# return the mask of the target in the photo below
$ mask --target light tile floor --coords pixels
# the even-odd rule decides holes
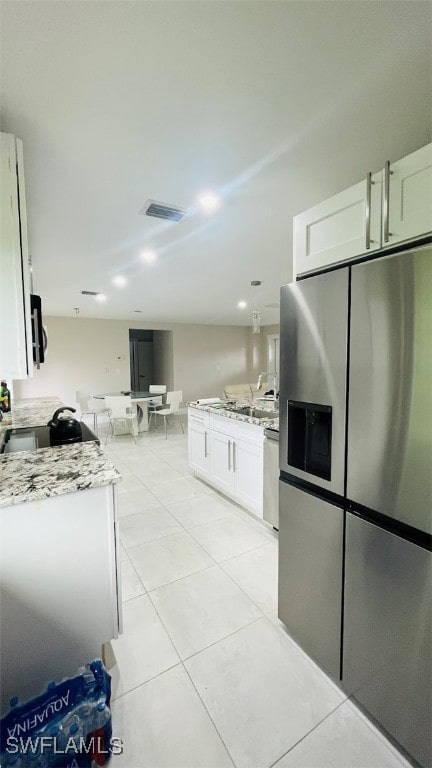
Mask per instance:
[[[297,768],[400,768],[410,765],[289,637],[277,617],[277,534],[194,477],[187,468],[187,437],[172,428],[166,441],[161,431],[142,435],[136,444],[128,437],[118,437],[108,443],[105,450],[124,477],[118,496],[120,524],[124,632],[112,645],[117,664],[113,667],[113,734],[123,740],[123,755],[113,756],[112,763],[125,768]]]

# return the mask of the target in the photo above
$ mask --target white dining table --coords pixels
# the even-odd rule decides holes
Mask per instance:
[[[162,395],[154,395],[147,391],[118,391],[116,392],[109,392],[101,394],[96,394],[92,396],[96,399],[104,399],[107,397],[117,397],[123,395],[125,396],[130,395],[132,403],[136,410],[138,430],[138,432],[143,432],[148,431],[149,427],[148,414],[148,405],[161,405],[163,401],[162,399]]]

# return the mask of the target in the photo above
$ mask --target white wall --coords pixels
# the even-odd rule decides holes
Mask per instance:
[[[200,397],[222,396],[224,388],[227,383],[238,383],[249,381],[248,358],[247,348],[249,328],[236,326],[219,326],[177,325],[173,333],[175,387],[186,389],[191,400]],[[178,386],[183,381],[182,387]]]
[[[43,318],[48,330],[49,344],[47,361],[32,379],[14,382],[14,399],[52,395],[60,397],[65,404],[74,405],[76,390],[86,390],[93,394],[130,389],[129,336],[130,321],[56,317]],[[184,402],[199,397],[221,395],[225,384],[255,380],[249,368],[249,327],[175,324],[146,324],[133,322],[133,327],[160,330],[172,330],[172,387],[183,390]],[[163,350],[165,375],[170,376],[170,345],[169,339]]]
[[[273,334],[278,334],[280,329],[280,325],[272,324],[274,325],[262,326],[259,334],[252,333],[252,329],[249,327],[249,346],[248,353],[249,365],[248,367],[251,375],[250,382],[256,382],[260,371],[267,371],[267,336]]]

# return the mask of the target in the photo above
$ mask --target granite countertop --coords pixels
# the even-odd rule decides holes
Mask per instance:
[[[236,412],[212,405],[204,404],[199,405],[194,402],[188,402],[189,407],[215,414],[227,418],[252,424],[263,428],[270,427],[277,429],[279,428],[279,412],[275,411],[275,417],[266,419],[260,419]],[[238,402],[239,407],[247,405],[252,407],[250,401],[246,402]]]
[[[117,483],[121,480],[121,476],[105,455],[100,447],[94,441],[70,445],[54,447],[6,455],[0,458],[0,508],[29,501],[34,501],[46,498]]]
[[[1,424],[1,428],[17,428],[43,426],[47,424],[55,411],[64,405],[58,397],[43,397],[39,398],[30,398],[18,400],[12,403],[12,411],[4,414]]]
[[[93,441],[39,449],[35,451],[24,451],[0,456],[0,507],[26,502],[116,483],[121,480],[121,476],[105,455],[102,449]],[[13,403],[11,412],[4,414],[0,429],[45,426],[57,409],[64,405],[58,397],[44,397],[18,400]]]

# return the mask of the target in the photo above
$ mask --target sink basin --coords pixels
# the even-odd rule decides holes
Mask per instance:
[[[242,407],[228,408],[227,410],[244,415],[259,419],[273,419],[278,417],[278,411],[263,410],[258,408],[247,406]]]

